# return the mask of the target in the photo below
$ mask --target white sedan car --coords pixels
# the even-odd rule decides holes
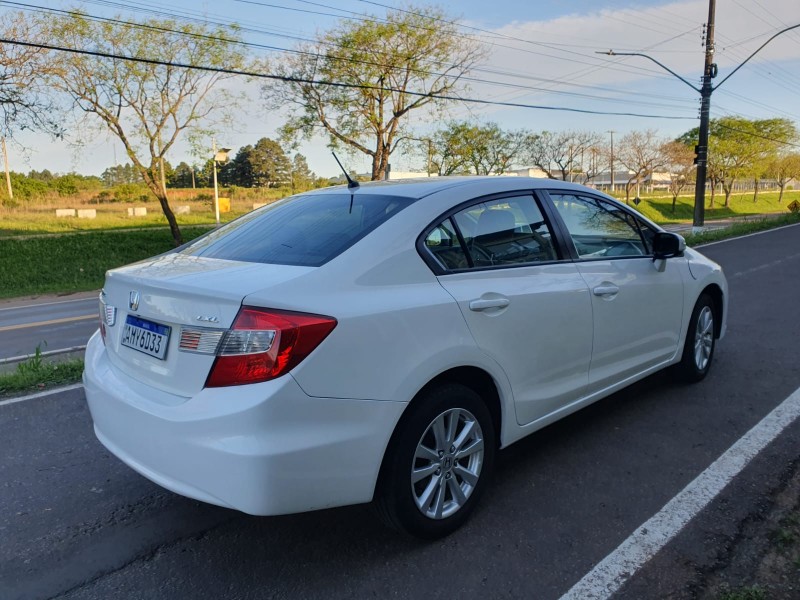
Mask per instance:
[[[147,478],[179,494],[256,515],[277,515],[373,501],[389,524],[421,538],[448,535],[468,518],[488,482],[497,450],[609,394],[668,366],[685,380],[698,381],[709,371],[716,340],[726,332],[727,284],[720,267],[624,205],[592,189],[553,180],[489,177],[373,183],[357,188],[330,188],[291,197],[253,212],[170,253],[108,272],[100,303],[100,327],[87,346],[84,383],[97,437],[111,452]]]

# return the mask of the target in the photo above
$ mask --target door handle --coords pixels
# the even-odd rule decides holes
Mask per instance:
[[[490,299],[477,299],[469,301],[469,308],[473,311],[481,311],[494,308],[504,308],[508,306],[510,302],[508,298],[492,298]]]
[[[604,284],[593,288],[594,295],[599,296],[613,295],[618,293],[620,288],[615,285],[611,284]]]

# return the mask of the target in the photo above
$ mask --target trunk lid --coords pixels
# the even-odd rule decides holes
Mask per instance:
[[[172,394],[188,397],[202,390],[215,357],[213,353],[180,349],[182,334],[186,341],[203,333],[198,350],[208,349],[233,322],[246,295],[280,284],[314,270],[308,267],[241,262],[175,254],[169,254],[107,272],[102,300],[110,309],[105,314],[114,313],[114,324],[106,326],[106,349],[113,365],[126,374],[146,384]]]

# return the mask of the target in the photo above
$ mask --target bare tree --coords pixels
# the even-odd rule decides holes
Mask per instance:
[[[692,176],[695,170],[694,159],[694,152],[690,147],[678,141],[670,141],[662,145],[661,152],[664,158],[664,166],[669,172],[669,190],[672,197],[672,212],[675,212],[677,198],[683,189],[687,187],[692,180]]]
[[[572,178],[586,179],[586,175],[582,175],[584,159],[591,154],[592,149],[598,147],[601,143],[601,135],[590,131],[577,131],[555,132],[544,131],[539,134],[530,136],[527,145],[527,156],[531,163],[543,170],[549,178],[565,180]]]
[[[793,179],[800,179],[800,154],[794,153],[786,154],[775,158],[767,165],[767,175],[776,181],[780,189],[778,203],[782,202],[785,189],[788,183]]]
[[[39,48],[4,42],[0,47],[0,137],[13,139],[17,131],[29,129],[34,129],[57,135],[63,133],[60,121],[54,117],[53,103],[43,87],[43,76],[49,69],[45,51]],[[0,36],[6,39],[15,40],[36,44],[41,42],[43,38],[41,31],[22,13],[5,13],[0,30]]]
[[[656,130],[648,130],[644,131],[633,131],[623,136],[620,140],[618,149],[615,154],[615,160],[624,166],[631,173],[625,185],[626,203],[629,203],[631,189],[636,185],[641,183],[656,170],[663,167],[666,159],[662,151],[662,143],[658,138]]]
[[[168,200],[163,168],[165,157],[183,132],[211,126],[213,117],[235,107],[231,94],[219,88],[219,83],[233,76],[175,66],[56,52],[52,57],[49,80],[54,87],[71,97],[76,107],[121,141],[132,164],[152,193],[158,198],[176,245],[182,244],[182,235]],[[239,68],[245,58],[235,42],[235,32],[228,30],[210,30],[204,26],[168,21],[147,20],[135,26],[108,21],[97,22],[79,15],[56,19],[49,15],[41,23],[49,38],[64,46],[81,49],[90,48],[109,54],[208,67]]]
[[[293,138],[299,135],[309,138],[317,132],[324,132],[334,147],[342,146],[349,150],[371,156],[371,176],[373,180],[381,178],[397,145],[402,141],[401,128],[413,111],[444,102],[436,96],[451,95],[462,87],[461,78],[483,57],[483,50],[476,40],[463,35],[456,24],[437,9],[429,7],[413,7],[400,10],[390,10],[384,19],[343,20],[333,29],[319,36],[315,42],[298,47],[299,52],[274,65],[273,71],[289,79],[288,83],[271,83],[263,87],[268,106],[290,110],[290,117],[282,130],[284,137]]]

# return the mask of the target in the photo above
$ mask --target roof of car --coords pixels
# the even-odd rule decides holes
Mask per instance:
[[[414,198],[421,198],[440,191],[472,183],[492,181],[498,183],[498,191],[503,191],[515,188],[522,189],[530,189],[553,188],[578,190],[586,188],[577,184],[547,178],[488,176],[444,176],[440,177],[423,177],[419,178],[365,182],[354,190],[349,190],[345,185],[341,185],[318,189],[308,193],[319,194],[339,193],[353,191],[357,193],[366,193]]]

